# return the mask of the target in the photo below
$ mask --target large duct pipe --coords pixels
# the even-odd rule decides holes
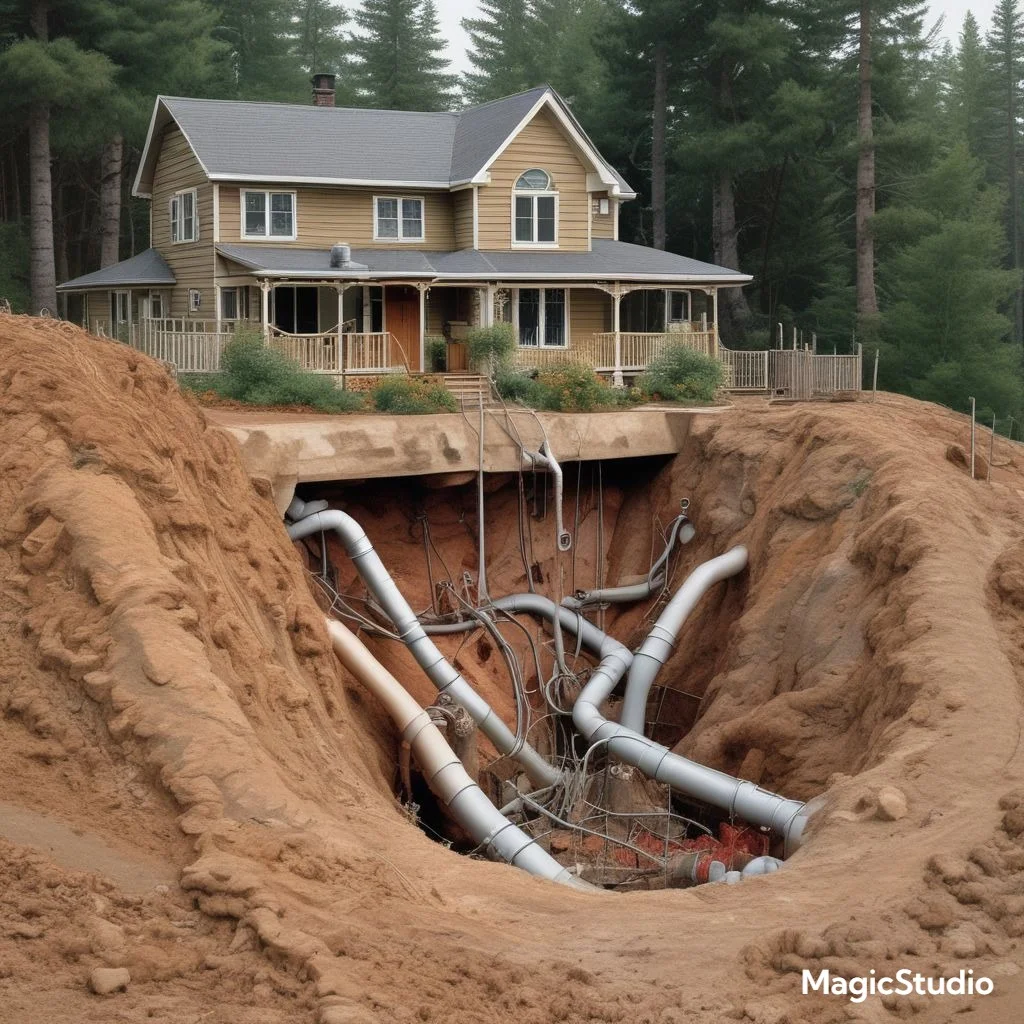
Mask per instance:
[[[575,727],[591,745],[606,741],[609,754],[639,769],[643,774],[676,790],[724,810],[751,823],[772,829],[784,837],[787,853],[797,849],[811,809],[805,804],[762,789],[754,784],[692,761],[647,738],[643,734],[606,719],[600,710],[632,663],[634,657],[627,648],[576,613],[561,607],[542,595],[520,594],[493,601],[493,606],[509,612],[528,612],[552,620],[557,612],[563,628],[579,635],[582,645],[602,659],[573,707],[572,717]]]
[[[453,817],[489,855],[540,877],[580,888],[591,888],[558,863],[530,837],[502,815],[468,774],[461,762],[430,718],[393,675],[388,672],[353,633],[337,620],[327,619],[326,624],[336,654],[345,666],[384,706],[415,755],[431,790],[447,806]]]
[[[539,788],[560,780],[561,772],[549,763],[524,740],[519,740],[444,656],[426,634],[413,611],[398,589],[358,522],[344,512],[334,509],[304,515],[300,509],[301,518],[288,527],[289,538],[297,540],[323,530],[334,530],[364,582],[394,624],[399,635],[414,657],[440,692],[450,694],[457,703],[465,708],[501,754],[512,758],[522,765],[532,783]]]
[[[748,555],[746,547],[736,546],[725,553],[698,566],[687,578],[666,606],[636,654],[629,670],[620,721],[624,726],[638,733],[645,733],[647,700],[652,685],[659,671],[671,654],[682,626],[701,598],[713,585],[742,571],[747,563]]]
[[[670,525],[668,538],[663,552],[651,567],[646,580],[641,583],[619,587],[577,591],[575,596],[565,597],[560,604],[571,610],[578,610],[588,605],[627,603],[645,600],[664,584],[665,576],[663,570],[677,542],[685,544],[692,540],[695,535],[695,531],[686,514],[682,513]]]

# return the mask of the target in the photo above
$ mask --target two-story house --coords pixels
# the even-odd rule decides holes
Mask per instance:
[[[466,368],[464,338],[469,327],[503,319],[515,325],[519,365],[541,367],[568,360],[583,361],[617,378],[642,368],[675,332],[711,352],[717,348],[717,290],[751,280],[735,271],[619,240],[619,210],[636,193],[603,158],[554,89],[542,87],[459,112],[417,112],[335,108],[332,76],[315,76],[312,106],[157,97],[133,193],[151,200],[151,248],[131,259],[62,284],[70,316],[97,332],[124,338],[188,371],[216,368],[220,341],[240,322],[262,325],[267,337],[312,369],[336,373],[425,368],[425,338],[447,338],[449,371]]]

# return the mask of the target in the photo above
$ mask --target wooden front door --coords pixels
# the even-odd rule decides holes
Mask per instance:
[[[398,286],[387,285],[385,289],[385,327],[401,348],[410,371],[418,371],[422,369],[420,362],[420,295],[415,287],[402,285]]]

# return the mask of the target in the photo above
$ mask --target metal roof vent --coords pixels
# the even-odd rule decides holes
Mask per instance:
[[[349,244],[348,243],[335,243],[331,248],[330,253],[330,268],[339,269],[347,267],[351,264],[351,248]]]

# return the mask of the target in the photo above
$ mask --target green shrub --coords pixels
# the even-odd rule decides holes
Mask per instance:
[[[717,360],[682,344],[671,345],[660,357],[652,361],[647,370],[638,380],[638,388],[645,397],[679,402],[711,402],[724,381],[723,366]]]
[[[428,368],[430,372],[438,373],[447,371],[447,340],[443,337],[431,336],[425,338],[425,348]]]
[[[537,382],[543,390],[543,408],[559,411],[572,411],[587,412],[599,408],[618,405],[613,389],[590,368],[576,364],[567,364],[559,367],[545,370],[538,375]]]
[[[517,403],[533,408],[543,407],[546,391],[533,375],[526,371],[515,370],[506,364],[501,364],[496,369],[494,376],[495,386],[498,393],[505,401]]]
[[[332,378],[307,371],[281,353],[266,346],[260,332],[239,330],[222,352],[222,373],[214,375],[197,375],[199,379],[183,382],[191,390],[214,390],[221,396],[248,404],[265,405],[305,405],[324,412],[340,412],[353,411],[364,407],[364,398],[358,394],[337,388]]]
[[[454,397],[442,385],[421,379],[400,375],[394,375],[385,378],[371,390],[371,395],[376,411],[400,415],[409,414],[425,414],[443,412],[456,412],[458,407]]]
[[[467,348],[470,361],[474,369],[496,371],[498,367],[509,363],[516,347],[516,336],[514,326],[509,323],[499,322],[487,327],[477,327],[470,330],[467,335]]]

